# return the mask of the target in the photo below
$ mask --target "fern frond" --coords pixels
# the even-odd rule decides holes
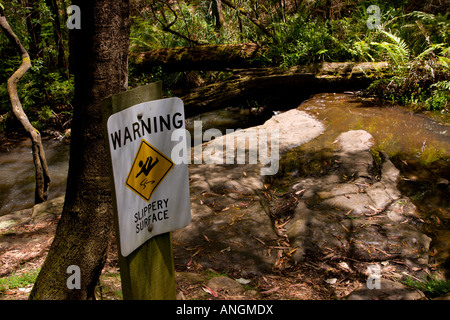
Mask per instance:
[[[422,60],[428,56],[429,54],[434,53],[435,53],[435,51],[442,49],[445,47],[444,44],[434,44],[432,45],[431,45],[425,50],[420,54],[417,57],[418,60]]]
[[[352,51],[357,55],[361,57],[366,60],[368,60],[374,62],[375,60],[369,52],[370,51],[370,47],[369,45],[366,41],[362,40],[362,41],[355,42],[354,45],[353,44],[355,50],[350,50]]]
[[[450,69],[450,59],[446,57],[442,56],[439,56],[438,58],[439,64],[443,67],[447,69]]]
[[[404,40],[393,34],[384,30],[382,30],[381,33],[382,33],[388,37],[397,47],[398,49],[397,51],[403,55],[403,58],[407,60],[408,59],[410,55],[410,51],[408,47],[408,46]]]
[[[437,82],[430,86],[431,88],[435,88],[439,90],[443,90],[450,91],[450,80],[445,80],[443,81]]]

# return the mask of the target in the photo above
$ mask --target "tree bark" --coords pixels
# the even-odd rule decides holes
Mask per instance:
[[[37,0],[26,0],[26,6],[30,11],[26,18],[26,23],[29,35],[30,35],[29,54],[34,59],[39,58],[41,50],[40,51],[41,37],[41,24],[39,23],[40,13],[38,9],[39,4]]]
[[[261,65],[253,58],[257,58],[262,51],[256,44],[248,43],[243,44],[213,45],[203,45],[191,47],[185,47],[165,48],[131,55],[130,59],[135,64],[143,71],[150,71],[152,67],[159,66],[163,66],[164,70],[169,71],[206,70],[224,70],[230,68],[244,68],[255,67]]]
[[[212,3],[212,11],[215,22],[215,29],[217,34],[220,34],[222,27],[224,23],[224,19],[223,15],[222,6],[221,0],[213,0]]]
[[[65,54],[63,39],[61,31],[61,26],[58,5],[56,0],[46,0],[46,5],[50,8],[52,19],[53,30],[56,44],[58,52],[58,56],[57,63],[58,69],[63,70],[65,73],[68,80],[69,78],[69,73],[68,66]]]
[[[128,55],[130,26],[129,13],[129,1],[97,0],[88,1],[75,0],[71,3],[80,7],[82,13],[81,28],[69,31],[70,51],[70,67],[75,79],[74,116],[72,124],[72,132],[68,179],[65,202],[63,210],[52,245],[31,292],[30,299],[94,299],[94,290],[106,259],[109,246],[112,240],[113,220],[111,193],[109,183],[107,154],[102,123],[101,101],[111,95],[126,90],[128,85]],[[66,282],[71,275],[67,270],[72,265],[79,266],[81,289],[69,289]]]
[[[45,153],[41,140],[41,136],[38,130],[33,127],[23,109],[17,92],[17,84],[31,66],[31,61],[29,55],[11,28],[6,18],[0,10],[0,27],[21,55],[22,59],[21,65],[7,81],[7,88],[12,106],[12,110],[16,117],[21,123],[29,135],[32,142],[32,152],[35,169],[35,178],[36,182],[35,195],[35,203],[40,203],[47,200],[50,181],[50,175],[46,160]]]

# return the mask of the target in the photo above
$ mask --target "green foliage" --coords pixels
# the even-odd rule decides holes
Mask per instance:
[[[450,81],[440,81],[430,86],[432,90],[431,95],[426,101],[425,99],[425,105],[426,109],[432,111],[447,110],[449,109],[450,93]]]
[[[432,111],[448,112],[448,104],[450,96],[449,86],[450,74],[450,53],[449,36],[450,22],[447,14],[444,16],[418,12],[391,18],[373,33],[367,35],[365,39],[358,41],[354,43],[354,54],[368,61],[386,60],[390,65],[390,76],[377,80],[368,88],[367,92],[386,100],[406,105],[411,105],[417,110],[424,109]]]
[[[34,283],[40,270],[41,269],[38,269],[20,274],[13,274],[7,277],[1,278],[0,279],[0,294],[8,290],[15,289],[31,285]]]
[[[285,67],[322,61],[344,60],[350,56],[339,40],[333,35],[327,23],[316,20],[310,20],[302,16],[296,15],[286,18],[286,22],[274,22],[272,25],[273,37],[267,40],[267,44],[268,49],[265,57],[268,63],[274,65],[280,65]],[[344,20],[339,27],[335,21],[333,25],[336,29],[345,24]]]
[[[445,281],[436,277],[428,276],[422,280],[417,280],[411,277],[409,277],[403,281],[403,283],[413,288],[415,288],[423,292],[429,298],[434,298],[442,296],[450,292],[450,281]]]
[[[58,113],[65,112],[70,116],[71,110],[70,104],[74,93],[74,87],[73,76],[70,80],[65,79],[59,72],[52,72],[48,73],[48,68],[43,65],[42,61],[38,60],[18,84],[18,94],[24,110],[32,123],[41,128],[40,122],[44,123],[48,123],[51,118]],[[7,112],[11,109],[11,105],[9,96],[5,80],[0,86],[0,113],[3,114]],[[14,70],[9,70],[8,74],[12,74]]]
[[[324,61],[376,61],[387,60],[391,62],[391,78],[377,80],[368,91],[385,99],[406,104],[413,103],[429,110],[448,110],[449,90],[445,85],[449,80],[450,55],[449,51],[450,31],[449,14],[436,14],[436,12],[446,12],[445,5],[436,3],[430,6],[425,3],[412,3],[406,0],[321,1],[282,1],[286,6],[281,6],[282,2],[269,0],[253,1],[229,1],[231,6],[222,3],[223,24],[217,29],[212,0],[176,1],[155,0],[150,2],[145,0],[132,0],[130,52],[139,52],[169,47],[203,44],[226,44],[252,42],[262,47],[263,55],[258,57],[265,65],[287,67]],[[32,68],[20,82],[18,88],[20,99],[31,121],[41,127],[56,123],[61,114],[70,118],[73,93],[73,81],[64,70],[57,70],[58,46],[55,40],[52,14],[45,1],[39,1],[35,21],[40,27],[39,59],[32,58]],[[131,64],[129,82],[132,87],[163,79],[165,88],[171,90],[176,86],[184,86],[212,81],[221,74],[179,73],[167,74],[159,67],[148,73],[143,73]],[[20,58],[8,39],[0,33],[0,105],[1,127],[6,123],[5,118],[11,115],[9,98],[6,88],[6,81],[20,64]],[[5,14],[12,28],[25,47],[29,48],[32,41],[26,22],[33,8],[25,7],[22,1],[12,0],[7,4],[3,2]],[[366,10],[369,5],[379,5],[382,14],[380,29],[370,31],[366,24],[370,14]],[[68,51],[68,33],[61,18],[64,49]],[[433,12],[424,10],[428,7],[435,8]],[[416,10],[405,15],[406,10]]]
[[[46,5],[45,1],[40,1],[37,9],[39,16],[33,21],[40,24],[40,53],[38,58],[32,57],[31,61],[32,66],[19,82],[17,88],[19,97],[25,112],[32,123],[38,129],[49,126],[65,124],[70,119],[72,111],[71,102],[74,90],[73,78],[67,76],[66,71],[57,69],[58,52],[50,10]],[[2,115],[1,130],[5,130],[6,118],[13,117],[6,83],[8,79],[17,69],[21,63],[21,58],[5,36],[0,32],[0,76],[0,115]],[[12,29],[26,49],[28,50],[31,42],[27,27],[26,18],[32,8],[27,8],[19,1],[11,1],[5,9],[5,14]],[[63,45],[67,46],[67,37]],[[63,35],[68,36],[63,29]]]

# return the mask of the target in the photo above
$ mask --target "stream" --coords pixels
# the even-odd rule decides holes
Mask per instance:
[[[325,132],[317,138],[302,146],[289,152],[301,155],[295,159],[307,162],[317,160],[310,155],[335,149],[334,143],[337,136],[344,131],[361,129],[369,132],[375,139],[375,150],[385,152],[400,171],[401,175],[398,185],[399,190],[413,201],[422,216],[427,222],[427,232],[433,239],[432,250],[436,251],[436,260],[450,264],[450,209],[449,203],[450,157],[450,126],[441,124],[421,114],[415,114],[401,107],[375,105],[371,102],[362,103],[352,94],[325,93],[315,95],[305,102],[298,108],[313,115],[326,126]],[[0,216],[19,210],[32,207],[34,203],[34,169],[31,152],[31,142],[26,138],[10,140],[2,136],[0,148]],[[225,129],[245,128],[264,123],[274,113],[268,109],[261,108],[245,109],[229,107],[225,109],[209,112],[186,120],[186,126],[193,138],[193,122],[201,119],[203,130],[216,127],[225,135]],[[70,148],[67,142],[47,138],[43,141],[52,181],[50,187],[49,199],[55,198],[65,193]],[[296,175],[296,168],[286,169],[290,175]],[[446,269],[450,271],[450,266],[445,264]]]
[[[311,153],[326,149],[332,149],[335,139],[341,132],[361,129],[367,131],[374,137],[375,143],[374,150],[386,152],[401,173],[401,177],[398,183],[399,190],[412,199],[426,219],[435,216],[439,219],[450,219],[449,192],[448,184],[450,179],[450,126],[441,124],[421,114],[415,114],[403,108],[392,106],[375,106],[371,103],[360,103],[352,94],[326,94],[317,95],[303,103],[299,108],[311,113],[326,125],[325,133],[306,145],[302,146],[302,150],[307,150]]]
[[[35,180],[35,172],[31,149],[31,140],[25,137],[11,140],[1,136],[0,157],[0,216],[34,206]],[[69,143],[56,140],[49,138],[43,138],[43,144],[50,173],[51,181],[48,199],[53,199],[65,194],[68,169],[69,153],[70,148]]]

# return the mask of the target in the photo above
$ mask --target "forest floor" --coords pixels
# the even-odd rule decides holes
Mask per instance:
[[[244,279],[241,274],[226,272],[226,266],[218,270],[203,267],[196,263],[186,266],[176,265],[176,271],[177,299],[196,300],[216,299],[231,300],[262,300],[266,299],[281,300],[323,300],[336,299],[346,295],[362,284],[358,279],[352,278],[350,274],[348,279],[331,285],[327,283],[327,277],[322,268],[311,264],[301,266],[293,266],[284,270],[262,275],[246,275]],[[33,282],[46,257],[54,237],[59,216],[48,217],[42,221],[33,223],[25,218],[32,213],[28,209],[21,212],[26,221],[16,225],[3,227],[0,236],[0,300],[27,300],[32,287]],[[114,240],[108,258],[96,289],[96,298],[100,300],[122,300],[121,287],[116,246]],[[223,279],[224,277],[243,280],[248,283],[237,289],[226,285],[214,287],[214,279]]]

